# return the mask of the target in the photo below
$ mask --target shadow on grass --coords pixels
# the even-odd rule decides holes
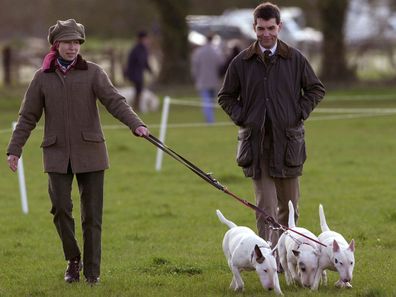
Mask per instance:
[[[391,296],[388,295],[382,290],[378,288],[371,288],[357,293],[356,296],[359,297],[383,297],[387,296],[392,297],[396,296],[394,292]]]
[[[168,260],[164,258],[158,257],[153,258],[150,266],[139,269],[144,273],[147,273],[153,275],[165,274],[180,275],[185,275],[190,276],[199,275],[203,273],[201,268],[190,265],[174,265]]]

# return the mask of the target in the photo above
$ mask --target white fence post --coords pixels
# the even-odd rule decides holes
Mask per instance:
[[[164,99],[162,112],[160,130],[159,140],[164,143],[165,139],[166,132],[167,126],[170,103],[171,100],[169,96],[166,96]],[[155,167],[156,171],[160,171],[162,167],[163,154],[162,150],[158,148],[157,151],[156,161],[156,165]]]
[[[19,159],[18,164],[18,170],[17,168],[18,173],[19,185],[21,199],[22,209],[23,213],[27,214],[28,212],[28,206],[27,195],[25,179],[23,163],[23,160],[22,155]],[[13,122],[12,125],[13,130],[15,130],[17,122]]]

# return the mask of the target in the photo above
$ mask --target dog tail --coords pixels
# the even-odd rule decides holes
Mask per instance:
[[[219,219],[223,224],[227,225],[230,229],[236,227],[237,227],[237,225],[231,221],[225,218],[223,215],[220,211],[221,210],[216,210],[216,213]]]
[[[327,224],[326,221],[325,215],[324,212],[323,207],[320,203],[319,208],[319,210],[320,224],[322,232],[329,231],[330,231],[330,229]]]
[[[293,203],[289,200],[288,205],[289,209],[288,226],[289,228],[293,228],[296,227],[295,222],[295,217],[294,217],[295,215]]]

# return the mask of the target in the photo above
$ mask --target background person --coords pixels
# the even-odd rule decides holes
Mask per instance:
[[[282,224],[287,226],[288,221],[288,201],[291,200],[296,210],[296,221],[298,217],[299,185],[298,177],[302,174],[303,164],[306,158],[304,135],[304,122],[318,103],[323,99],[325,92],[324,86],[315,74],[307,59],[296,49],[278,39],[278,35],[282,27],[279,8],[274,4],[267,2],[257,6],[254,11],[254,29],[257,37],[256,41],[238,55],[231,63],[226,74],[223,85],[218,95],[218,101],[221,106],[239,128],[237,162],[243,169],[245,176],[253,179],[256,201],[257,206],[265,211]],[[277,243],[279,234],[271,230],[262,216],[258,212],[256,216],[258,232],[261,237],[272,242],[273,246]]]
[[[140,111],[141,97],[144,86],[144,71],[147,70],[152,74],[152,70],[148,62],[149,53],[148,51],[149,39],[148,35],[146,31],[140,31],[137,35],[137,43],[131,50],[128,57],[127,65],[125,71],[125,76],[128,80],[132,82],[135,88],[135,95],[133,99],[133,109],[136,111]]]
[[[19,113],[18,122],[11,138],[7,151],[7,162],[12,171],[16,171],[23,147],[44,112],[45,116],[44,131],[44,138],[41,145],[43,149],[44,169],[48,174],[49,194],[52,204],[53,220],[62,243],[64,255],[68,263],[64,279],[69,283],[79,281],[81,266],[81,252],[75,237],[75,226],[72,214],[73,205],[71,197],[72,182],[75,175],[79,187],[83,236],[83,273],[89,285],[99,282],[101,257],[101,240],[104,170],[108,168],[108,155],[96,105],[98,99],[112,115],[129,127],[136,136],[147,136],[149,132],[145,125],[114,87],[103,69],[91,62],[84,60],[79,53],[81,44],[86,40],[84,26],[73,19],[64,21],[59,21],[49,28],[48,40],[51,45],[51,50],[44,59],[42,67],[35,74],[25,94]]]
[[[196,88],[199,92],[203,106],[203,112],[207,123],[212,123],[215,121],[214,116],[214,110],[213,105],[215,101],[216,91],[217,93],[220,83],[220,77],[219,73],[223,62],[223,56],[213,47],[212,43],[213,35],[209,34],[207,37],[207,43],[194,51],[192,55],[191,68],[191,73],[195,83]]]
[[[225,74],[231,62],[240,52],[241,51],[239,46],[238,45],[234,45],[231,49],[230,53],[227,56],[225,61],[222,65],[219,72],[221,77],[223,77]]]

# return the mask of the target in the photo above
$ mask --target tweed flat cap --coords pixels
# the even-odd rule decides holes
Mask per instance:
[[[77,22],[73,19],[69,19],[64,21],[58,19],[57,23],[49,28],[48,39],[49,43],[52,45],[55,41],[78,40],[82,43],[85,41],[85,30],[83,25]]]

